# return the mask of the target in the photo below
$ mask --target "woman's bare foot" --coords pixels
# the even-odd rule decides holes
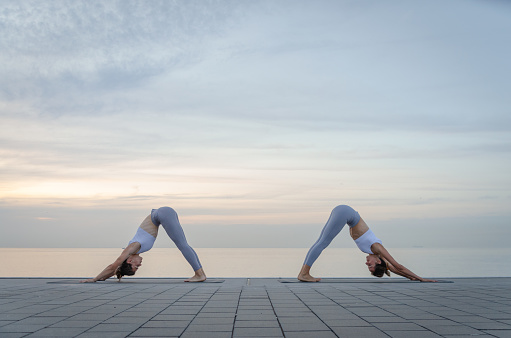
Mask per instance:
[[[207,278],[202,268],[196,270],[194,276],[184,281],[187,282],[202,282],[206,280]]]
[[[315,278],[310,275],[310,269],[311,267],[305,264],[304,264],[297,278],[299,280],[305,282],[318,282],[322,279],[320,278]]]
[[[318,282],[322,279],[320,278],[315,278],[313,277],[309,274],[301,274],[297,276],[298,280],[305,282]]]

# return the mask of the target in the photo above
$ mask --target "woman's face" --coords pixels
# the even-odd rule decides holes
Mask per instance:
[[[142,264],[142,257],[138,255],[132,255],[128,261],[126,262],[129,263],[132,267],[133,271],[137,271],[138,269]]]
[[[376,255],[368,255],[366,258],[366,263],[365,263],[368,267],[369,270],[372,274],[375,270],[375,268],[376,264],[381,263],[381,262],[378,256]]]

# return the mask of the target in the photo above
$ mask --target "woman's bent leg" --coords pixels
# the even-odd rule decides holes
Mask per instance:
[[[161,224],[171,239],[182,253],[185,258],[192,267],[195,272],[203,267],[202,266],[196,253],[193,249],[187,242],[184,232],[180,224],[177,213],[171,208],[167,207],[163,207],[158,209],[158,218]]]

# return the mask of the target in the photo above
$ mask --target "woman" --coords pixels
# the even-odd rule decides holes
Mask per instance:
[[[160,207],[162,208],[152,210],[150,215],[146,217],[138,229],[135,235],[128,245],[114,263],[108,265],[97,277],[80,282],[90,282],[103,281],[111,277],[115,274],[119,280],[125,275],[134,275],[135,273],[142,264],[142,258],[140,254],[151,249],[156,239],[158,232],[158,226],[161,224],[169,236],[179,249],[193,269],[195,273],[193,277],[189,278],[184,282],[201,282],[207,279],[203,270],[198,257],[196,253],[193,249],[187,242],[182,228],[179,222],[177,213],[171,207]]]
[[[347,205],[341,205],[334,208],[316,243],[310,248],[298,277],[299,281],[310,282],[319,282],[322,278],[315,278],[310,275],[310,270],[312,265],[323,251],[339,233],[347,223],[350,228],[350,234],[353,239],[361,251],[370,254],[366,258],[366,264],[370,272],[377,277],[381,277],[385,274],[390,275],[389,270],[394,273],[412,280],[417,280],[423,282],[435,282],[435,281],[422,278],[417,275],[396,261],[383,246],[381,241],[374,234],[356,211]]]

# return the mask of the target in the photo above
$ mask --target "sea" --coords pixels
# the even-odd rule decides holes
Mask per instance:
[[[26,277],[85,278],[94,277],[117,258],[122,249],[104,248],[0,248],[2,263],[0,277]],[[460,249],[401,248],[388,250],[397,261],[422,277],[446,278],[461,277],[511,277],[511,271],[509,261],[511,254],[511,248],[489,249]],[[225,278],[244,277],[252,278],[277,277],[287,278],[296,277],[301,267],[308,248],[195,248],[205,271],[208,277],[221,277]],[[365,255],[355,248],[327,248],[312,267],[311,274],[317,277],[343,277],[352,278],[371,277],[365,265]],[[154,248],[150,251],[142,254],[143,262],[135,277],[158,278],[172,278],[191,277],[193,271],[177,248]]]

